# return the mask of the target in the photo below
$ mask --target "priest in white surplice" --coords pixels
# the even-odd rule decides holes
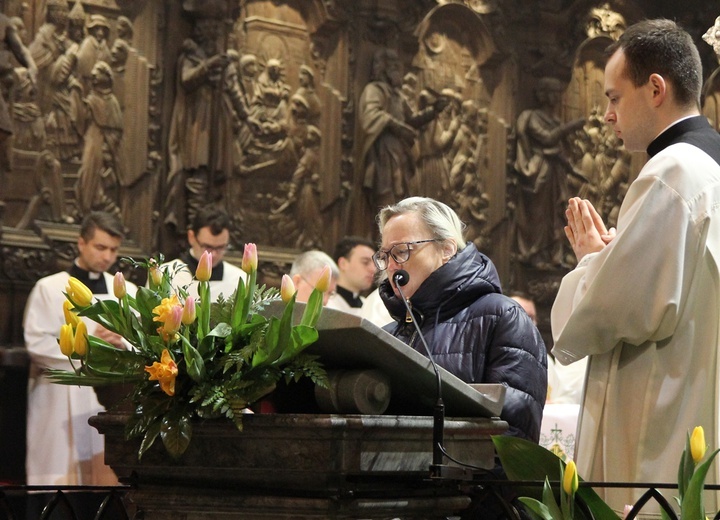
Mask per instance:
[[[28,485],[117,485],[117,480],[113,471],[104,464],[103,438],[88,422],[88,418],[104,410],[98,401],[93,388],[61,385],[52,383],[43,375],[43,368],[71,370],[71,364],[61,352],[57,340],[61,326],[65,321],[63,313],[64,292],[71,276],[79,279],[93,291],[95,298],[112,299],[113,276],[105,272],[115,263],[123,235],[123,227],[117,218],[106,213],[94,212],[87,215],[82,223],[78,240],[79,255],[69,270],[51,275],[39,280],[30,293],[25,311],[24,326],[25,341],[31,360],[28,394],[26,475]],[[85,318],[89,333],[103,339],[123,349],[122,338]],[[137,287],[127,282],[127,292],[134,296]]]
[[[607,229],[589,202],[576,198],[569,201],[565,231],[578,258],[578,267],[564,277],[552,310],[553,354],[563,365],[590,356],[576,449],[579,475],[590,481],[677,482],[677,469],[687,434],[696,426],[703,426],[710,448],[720,447],[718,354],[720,342],[720,136],[698,112],[703,69],[691,36],[668,20],[650,20],[631,26],[611,48],[605,71],[605,92],[609,101],[605,118],[629,151],[647,151],[649,160],[628,191],[620,211],[616,233]],[[636,502],[644,489],[597,489],[615,510]],[[718,463],[713,464],[706,482],[718,483]],[[717,510],[715,496],[706,496],[706,509],[713,514]],[[642,512],[658,512],[652,506]]]

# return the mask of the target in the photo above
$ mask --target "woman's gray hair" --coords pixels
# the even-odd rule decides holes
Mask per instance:
[[[464,234],[465,224],[461,222],[455,211],[445,204],[431,198],[421,197],[409,197],[395,204],[387,206],[381,209],[377,217],[377,221],[381,235],[386,224],[392,217],[408,213],[417,213],[422,221],[430,231],[434,238],[445,240],[450,239],[455,240],[458,250],[463,250],[466,244]]]

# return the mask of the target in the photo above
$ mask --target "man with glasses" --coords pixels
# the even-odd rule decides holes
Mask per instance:
[[[187,288],[189,296],[197,298],[197,282],[193,278],[200,258],[205,250],[212,254],[213,271],[210,280],[211,295],[215,299],[222,294],[225,299],[229,299],[236,289],[240,278],[245,279],[245,274],[240,268],[223,260],[225,254],[229,246],[230,234],[230,218],[225,212],[213,206],[209,206],[200,210],[196,215],[192,225],[186,234],[190,248],[181,254],[179,258],[163,264],[163,267],[168,267],[170,274],[174,275],[173,282],[177,288]]]

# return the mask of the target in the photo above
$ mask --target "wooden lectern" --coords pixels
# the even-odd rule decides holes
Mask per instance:
[[[364,319],[327,308],[318,324],[321,339],[310,348],[333,374],[370,372],[381,379],[389,396],[388,413],[380,415],[299,412],[246,415],[242,433],[229,423],[211,421],[195,424],[192,443],[180,461],[172,461],[158,444],[137,461],[138,443],[124,440],[125,415],[105,412],[90,419],[92,425],[105,435],[106,461],[123,481],[136,485],[130,496],[147,519],[169,520],[201,518],[205,520],[264,519],[323,519],[446,518],[468,507],[470,501],[457,480],[429,478],[433,447],[433,426],[432,409],[437,397],[436,374],[429,360]],[[494,451],[490,436],[506,432],[507,424],[497,418],[503,405],[504,389],[501,385],[480,385],[480,392],[440,368],[443,397],[449,417],[444,423],[444,447],[453,459],[481,471],[494,466]],[[373,396],[386,397],[369,378]],[[313,403],[313,407],[333,405],[326,394],[324,404]],[[461,468],[454,462],[447,460],[448,468]],[[464,479],[473,477],[466,470]]]

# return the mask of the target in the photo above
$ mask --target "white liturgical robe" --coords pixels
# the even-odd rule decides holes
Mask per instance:
[[[688,143],[683,130],[674,130],[679,137],[653,155],[630,187],[619,214],[616,237],[600,252],[584,257],[577,268],[564,277],[552,310],[553,354],[563,365],[590,356],[576,444],[576,458],[580,477],[594,481],[677,483],[677,469],[687,436],[697,426],[703,426],[710,449],[720,448],[719,420],[720,278],[718,268],[720,257],[720,139],[711,136],[710,152]],[[622,511],[624,504],[634,504],[645,489],[596,489],[614,509]],[[719,483],[720,464],[712,464],[706,483]],[[689,124],[714,132],[701,118],[692,118]],[[707,495],[706,511],[717,512],[715,497]],[[675,490],[667,490],[667,498],[678,494]]]
[[[64,292],[70,275],[66,272],[60,272],[39,280],[30,293],[24,316],[24,332],[26,345],[31,361],[28,391],[26,476],[28,485],[117,485],[117,479],[111,469],[104,464],[104,450],[103,437],[87,422],[90,417],[104,410],[98,401],[93,388],[54,384],[41,374],[43,368],[72,370],[70,362],[60,351],[58,340],[61,325],[65,323],[62,307],[65,297]],[[113,286],[113,276],[104,273],[106,287],[111,290]],[[98,324],[84,317],[90,335]],[[137,287],[127,282],[127,292],[134,296]],[[94,294],[96,298],[106,299],[113,298],[113,294]]]

